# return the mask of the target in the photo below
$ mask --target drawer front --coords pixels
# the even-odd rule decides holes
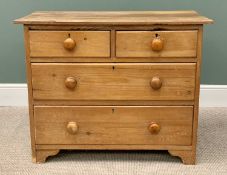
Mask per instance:
[[[110,31],[29,31],[30,43],[30,56],[33,57],[110,57]]]
[[[33,95],[35,100],[104,100],[194,100],[195,76],[195,71],[196,67],[194,63],[160,63],[150,64],[152,63],[144,64],[145,63],[137,64],[130,63],[120,64],[112,64],[104,63],[96,64],[56,63],[55,64],[49,63],[32,63],[32,75]]]
[[[116,56],[119,57],[196,57],[197,49],[197,31],[118,31],[116,34]]]
[[[152,107],[148,106],[140,107],[116,107],[112,106],[98,107],[75,107],[36,107],[34,108],[36,144],[149,144],[166,145],[164,144],[173,145],[191,145],[192,129],[193,107]]]
[[[195,74],[196,64],[192,63],[150,63],[146,64],[144,63],[138,64],[128,63],[110,64],[106,63],[92,64],[80,63],[82,64],[70,63],[32,63],[32,74],[33,96],[35,100],[194,100]]]

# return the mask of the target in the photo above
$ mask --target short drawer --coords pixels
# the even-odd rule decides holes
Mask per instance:
[[[126,106],[122,107],[116,106],[95,107],[88,106],[79,107],[74,106],[66,107],[41,107],[34,107],[35,131],[36,144],[128,144],[145,144],[168,145],[191,145],[192,131],[193,107],[189,106],[185,107],[174,106],[170,107],[164,106],[151,107],[151,106],[136,107]]]
[[[197,57],[197,31],[116,31],[116,57],[175,57],[173,58],[182,57]]]
[[[196,64],[192,63],[142,63],[138,64],[130,63],[119,63],[115,64],[109,63],[95,63],[91,64],[87,63],[32,63],[31,67],[32,69],[32,76],[33,96],[35,100],[194,100],[195,76]]]
[[[29,31],[30,45],[30,56],[33,57],[55,57],[53,58],[62,57],[110,57],[110,31]]]

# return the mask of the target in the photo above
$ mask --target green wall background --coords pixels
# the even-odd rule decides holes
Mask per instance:
[[[23,29],[21,25],[15,25],[11,22],[17,18],[27,15],[33,11],[52,10],[195,10],[205,16],[207,16],[215,20],[214,25],[205,25],[204,36],[202,74],[202,84],[227,84],[227,19],[226,21],[227,13],[227,1],[223,0],[144,0],[1,0],[0,3],[0,83],[22,83],[26,82],[25,73],[23,37]]]

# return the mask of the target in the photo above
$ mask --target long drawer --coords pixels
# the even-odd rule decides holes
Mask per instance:
[[[30,42],[30,56],[33,57],[56,57],[54,58],[63,57],[110,57],[110,31],[29,31]]]
[[[115,64],[109,63],[95,63],[91,64],[83,63],[32,63],[31,67],[32,69],[32,80],[33,96],[35,100],[194,100],[196,63],[138,63],[137,64],[131,63],[119,63]]]
[[[52,107],[46,107],[38,106],[34,107],[35,131],[36,144],[149,144],[166,145],[164,144],[173,145],[191,145],[193,112],[193,107],[191,106],[184,107],[176,106],[169,107],[165,106],[158,106],[154,107],[148,106],[139,107],[137,106],[133,107],[127,106],[122,107],[118,106],[107,106],[103,107],[91,106],[77,107],[79,106],[62,107],[58,106]]]

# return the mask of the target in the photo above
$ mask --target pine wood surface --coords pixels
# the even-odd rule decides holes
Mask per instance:
[[[100,63],[95,64],[83,63],[78,64],[74,63],[54,63],[32,63],[31,68],[32,68],[33,86],[33,96],[35,100],[194,100],[195,73],[196,65],[193,63],[145,63],[136,64],[128,63],[120,63],[116,64]],[[65,79],[68,77],[74,77],[77,82],[75,89],[70,89],[65,86]],[[162,86],[158,89],[153,89],[151,86],[151,82],[152,78],[157,76],[161,78]]]
[[[195,164],[199,104],[200,72],[202,53],[202,46],[203,24],[213,23],[211,19],[201,16],[194,11],[157,11],[95,12],[48,12],[35,12],[27,16],[13,21],[24,25],[24,30],[26,54],[26,65],[28,85],[29,109],[32,152],[33,162],[43,163],[48,156],[56,155],[62,149],[70,149],[147,150],[168,150],[171,155],[180,157],[185,164]]]
[[[109,57],[110,55],[110,32],[106,31],[30,31],[29,36],[30,34],[30,56],[33,57],[88,57]],[[71,38],[75,41],[76,45],[74,50],[69,50],[65,49],[63,44],[64,42],[67,38]]]
[[[144,25],[159,24],[205,24],[212,23],[212,20],[205,17],[201,16],[195,11],[102,11],[104,12],[96,11],[39,11],[31,14],[25,17],[16,20],[13,22],[20,24],[56,24],[60,25],[67,24],[93,24],[98,25],[113,24],[117,25],[122,24],[126,24],[137,25],[142,24]]]
[[[193,107],[168,107],[164,106],[160,107],[117,107],[65,107],[34,107],[36,142],[38,144],[146,144],[189,145],[191,144],[192,128],[192,119]],[[74,134],[67,131],[67,126],[68,122],[76,122],[78,126],[78,132]],[[152,122],[156,122],[161,127],[160,132],[156,133],[151,133],[148,128]]]
[[[197,48],[197,31],[117,31],[116,34],[116,57],[171,57],[196,57]],[[163,42],[163,47],[164,48],[159,51],[152,51],[152,47],[151,43],[156,37],[157,34]]]
[[[28,27],[24,26],[24,45],[26,49],[25,52],[25,56],[26,70],[26,74],[28,90],[29,113],[30,131],[31,143],[32,161],[35,162],[36,162],[36,157],[35,140],[35,133],[34,113],[33,97],[32,86],[32,75],[31,70],[30,53],[29,35],[29,31]]]

